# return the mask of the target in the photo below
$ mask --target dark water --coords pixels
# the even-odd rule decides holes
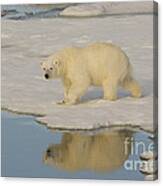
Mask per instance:
[[[2,160],[1,164],[2,168],[2,176],[13,177],[39,177],[62,178],[79,178],[102,179],[121,179],[140,180],[144,180],[144,176],[138,169],[133,166],[135,160],[140,162],[139,156],[143,148],[139,148],[138,151],[133,153],[134,141],[142,141],[146,147],[151,143],[147,133],[143,132],[134,132],[125,130],[111,131],[113,130],[96,132],[65,132],[48,130],[45,126],[39,124],[34,121],[34,117],[18,115],[7,112],[2,112]]]
[[[64,3],[66,4],[44,4],[40,5],[35,4],[31,5],[25,4],[27,5],[2,5],[1,10],[1,15],[3,19],[8,19],[21,20],[33,18],[51,18],[59,16],[59,13],[67,7],[73,4],[69,4]]]

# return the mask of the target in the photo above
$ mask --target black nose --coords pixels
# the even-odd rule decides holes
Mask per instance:
[[[47,74],[45,74],[45,78],[48,79],[49,77],[49,75]]]
[[[51,156],[52,153],[50,149],[47,149],[46,154],[47,152],[47,156]]]

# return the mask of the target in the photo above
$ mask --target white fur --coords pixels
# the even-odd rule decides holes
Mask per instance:
[[[98,86],[102,86],[104,91],[104,99],[113,100],[117,100],[117,90],[118,86],[121,86],[127,90],[131,92],[132,96],[137,97],[141,97],[141,92],[140,87],[137,82],[132,76],[131,65],[127,56],[120,48],[112,44],[106,43],[95,43],[83,48],[75,47],[66,48],[51,56],[42,64],[42,68],[46,68],[46,73],[49,73],[50,78],[56,78],[58,77],[62,79],[64,87],[64,99],[63,103],[70,104],[75,104],[86,91],[89,86],[92,85]]]

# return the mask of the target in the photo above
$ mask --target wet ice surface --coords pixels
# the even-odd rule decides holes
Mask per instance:
[[[80,19],[63,18],[26,20],[24,21],[2,20],[2,107],[6,109],[21,113],[25,113],[39,115],[44,115],[44,117],[37,117],[37,121],[47,124],[50,128],[73,129],[90,129],[120,125],[122,126],[127,125],[136,126],[146,130],[154,131],[153,120],[153,31],[153,15],[148,15],[123,16],[112,16],[100,18],[100,17]],[[131,98],[128,93],[120,89],[118,92],[119,99],[115,102],[105,101],[102,99],[103,93],[101,88],[91,87],[83,97],[80,104],[73,106],[59,106],[55,104],[63,98],[63,88],[60,81],[45,81],[40,67],[40,63],[44,58],[60,49],[71,45],[76,46],[83,46],[98,41],[112,42],[120,46],[126,52],[129,57],[130,61],[133,66],[135,77],[142,86],[143,97],[139,99]]]
[[[121,179],[144,180],[144,176],[137,168],[133,166],[133,170],[125,170],[125,162],[128,161],[133,162],[136,160],[140,161],[139,156],[142,151],[141,147],[137,153],[132,153],[132,146],[131,144],[132,140],[145,143],[146,148],[152,142],[148,137],[149,134],[141,131],[140,132],[113,130],[109,130],[89,132],[55,131],[48,130],[46,127],[38,125],[34,120],[34,117],[18,115],[7,112],[2,112],[2,176],[37,177],[66,178],[79,178],[102,179]],[[126,138],[129,143],[125,148],[124,144]]]

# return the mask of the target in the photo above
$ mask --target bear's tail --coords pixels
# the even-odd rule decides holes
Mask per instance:
[[[132,67],[130,63],[128,63],[127,66],[126,65],[121,74],[120,81],[122,85],[126,82],[130,80],[132,77],[133,71]]]
[[[142,93],[141,92],[141,88],[137,81],[134,79],[133,74],[133,70],[131,65],[129,62],[127,69],[128,67],[127,72],[127,73],[123,80],[121,85],[123,85],[121,86],[127,90],[127,91],[131,92],[132,96],[135,97],[141,97]]]

